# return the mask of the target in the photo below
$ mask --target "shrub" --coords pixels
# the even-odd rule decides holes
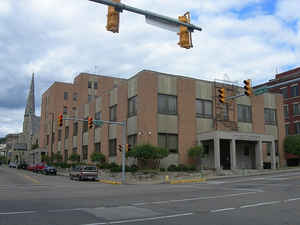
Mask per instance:
[[[106,159],[104,155],[102,153],[98,152],[93,152],[91,156],[91,161],[95,163],[104,163]]]
[[[285,152],[297,155],[300,155],[300,136],[298,135],[294,135],[296,136],[286,136],[285,140],[284,141],[284,146]]]
[[[138,171],[138,166],[134,164],[130,166],[130,172],[134,173]]]
[[[203,157],[204,153],[203,147],[201,146],[195,146],[191,148],[188,151],[188,155],[189,157],[194,159]]]
[[[189,169],[186,165],[180,164],[179,164],[177,168],[177,171],[188,171]]]
[[[162,172],[165,172],[167,170],[164,168],[160,168],[161,173]]]
[[[166,169],[171,172],[177,171],[177,166],[173,164],[169,165],[170,166]]]
[[[80,161],[80,155],[75,152],[73,152],[69,158],[70,161],[77,163]]]
[[[117,166],[119,165],[112,167],[110,169],[111,172],[121,172],[122,170],[121,166]]]
[[[196,166],[195,165],[191,165],[189,168],[190,171],[196,171]]]

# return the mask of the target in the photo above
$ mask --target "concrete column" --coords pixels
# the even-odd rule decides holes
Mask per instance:
[[[272,141],[271,146],[271,167],[272,169],[276,169],[276,154],[275,145],[275,141]]]
[[[231,165],[231,170],[237,169],[236,168],[236,140],[234,139],[232,139],[230,143],[230,149]]]
[[[262,142],[260,139],[256,144],[255,152],[256,158],[256,169],[263,169],[263,157],[262,146]]]
[[[215,138],[214,136],[214,154],[215,168],[216,170],[220,170],[221,169],[220,160],[220,139],[217,135]]]

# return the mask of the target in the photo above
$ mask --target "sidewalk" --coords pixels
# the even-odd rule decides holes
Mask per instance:
[[[173,184],[184,183],[193,183],[204,182],[207,180],[219,180],[223,179],[244,177],[264,175],[281,174],[292,172],[300,172],[300,167],[295,168],[284,168],[273,170],[250,170],[228,171],[222,171],[217,175],[209,171],[197,172],[193,173],[181,172],[160,172],[153,174],[145,174],[137,172],[136,174],[126,173],[126,184],[158,184],[169,183]],[[112,173],[105,171],[101,171],[99,177],[100,182],[105,183],[120,184],[121,178],[121,173]],[[56,175],[69,177],[69,172],[65,171],[59,171],[59,169]]]

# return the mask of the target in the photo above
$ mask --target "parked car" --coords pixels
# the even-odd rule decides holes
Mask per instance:
[[[76,179],[81,181],[82,180],[91,180],[95,181],[98,177],[98,171],[96,166],[79,166],[72,168],[72,169],[69,175],[71,180]]]
[[[17,164],[13,162],[10,162],[9,164],[9,168],[17,168]]]
[[[35,171],[35,166],[36,168],[35,164],[31,164],[27,166],[27,170],[31,171]]]
[[[27,169],[28,165],[24,162],[23,162],[19,164],[18,164],[17,168],[20,169]]]
[[[37,163],[35,166],[34,172],[40,173],[38,172],[42,173],[44,169],[47,165],[46,163],[42,162],[41,163]]]
[[[42,172],[43,174],[47,175],[51,174],[56,175],[57,173],[57,171],[55,167],[49,166],[45,166],[45,167]]]

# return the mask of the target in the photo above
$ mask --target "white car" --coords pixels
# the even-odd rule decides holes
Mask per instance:
[[[8,166],[10,167],[8,168],[17,168],[17,164],[13,162],[10,162]]]

